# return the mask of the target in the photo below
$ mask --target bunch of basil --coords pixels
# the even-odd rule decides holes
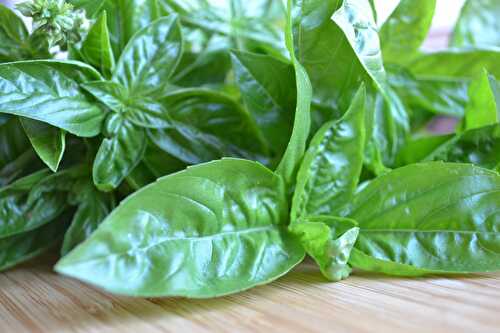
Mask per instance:
[[[372,1],[366,0],[251,0],[72,0],[70,5],[60,0],[38,0],[19,6],[21,12],[35,20],[30,34],[21,19],[5,7],[0,7],[0,149],[0,269],[6,269],[35,256],[63,241],[57,271],[117,293],[138,296],[216,297],[270,282],[288,272],[308,255],[316,261],[325,277],[334,281],[348,277],[352,268],[403,276],[500,271],[500,88],[494,77],[500,75],[499,4],[468,0],[455,29],[449,50],[429,54],[420,50],[430,28],[436,0],[403,0],[379,30]],[[457,118],[457,133],[439,136],[428,132],[428,124],[439,114]],[[83,9],[91,23],[88,30],[82,29]]]

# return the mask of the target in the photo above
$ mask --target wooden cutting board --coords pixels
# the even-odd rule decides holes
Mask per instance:
[[[43,259],[28,265],[0,274],[0,332],[118,332],[252,332],[426,332],[500,332],[500,274],[485,274],[460,278],[435,277],[412,279],[393,278],[359,273],[342,283],[326,283],[311,263],[304,264],[287,276],[274,283],[236,295],[212,300],[162,299],[138,299],[114,296],[67,278],[56,275],[51,270],[54,260]]]

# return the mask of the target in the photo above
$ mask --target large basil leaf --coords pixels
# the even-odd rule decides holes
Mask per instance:
[[[420,77],[431,78],[448,78],[473,79],[485,69],[491,74],[500,78],[500,68],[498,65],[498,60],[500,57],[500,50],[494,49],[474,49],[468,48],[466,49],[454,49],[436,52],[423,55],[417,58],[408,65],[411,72]]]
[[[360,229],[360,234],[354,251],[349,262],[354,266],[362,269],[396,275],[420,275],[428,273],[459,273],[500,270],[500,235],[499,231],[500,213],[500,176],[495,172],[464,164],[450,164],[436,162],[432,163],[412,165],[395,170],[374,180],[354,198],[352,211],[348,216],[357,221]]]
[[[90,137],[98,135],[101,129],[101,124],[104,118],[104,112],[87,98],[80,89],[79,83],[89,80],[100,79],[100,75],[91,67],[82,63],[70,61],[57,61],[46,60],[42,61],[28,61],[4,64],[0,64],[0,113],[12,114],[47,123],[81,137]]]
[[[13,236],[0,239],[0,271],[8,269],[16,265],[31,259],[43,253],[59,243],[62,236],[67,225],[64,221],[55,221],[51,223],[34,230]]]
[[[233,99],[221,93],[205,89],[182,89],[171,93],[162,99],[162,103],[167,110],[172,121],[172,126],[167,128],[155,130],[149,130],[149,136],[153,143],[166,152],[189,164],[195,164],[223,157],[243,157],[255,160],[265,160],[267,149],[264,138],[247,112]]]
[[[105,10],[96,21],[89,31],[89,32],[86,38],[83,42],[80,52],[85,61],[99,70],[106,78],[110,78],[114,69],[115,61],[111,45],[107,23],[107,16]]]
[[[413,0],[402,0],[395,10],[383,25],[380,31],[380,37],[382,48],[383,57],[385,62],[396,63],[402,64],[407,62],[417,55],[420,47],[426,38],[432,23],[436,5],[436,0],[420,0],[417,6]]]
[[[293,66],[269,56],[240,52],[232,52],[232,60],[237,82],[245,104],[265,136],[272,151],[276,154],[282,154],[288,144],[293,125],[293,112],[296,102],[296,96],[294,71]]]
[[[127,120],[117,113],[113,113],[107,118],[105,132],[105,138],[102,142],[94,161],[93,170],[93,180],[98,189],[102,191],[110,191],[118,187],[124,179],[137,165],[141,160],[147,146],[147,139],[144,129],[139,128]]]
[[[66,145],[66,132],[45,123],[25,118],[20,118],[20,120],[25,132],[29,139],[33,147],[42,161],[53,171],[56,172],[63,157]]]
[[[29,33],[23,21],[13,11],[1,4],[0,5],[0,62],[4,62],[15,61],[27,58],[30,54],[29,39]]]
[[[82,179],[76,183],[72,190],[72,194],[70,204],[78,206],[69,228],[65,234],[63,243],[60,254],[65,255],[75,247],[88,238],[97,228],[101,222],[105,219],[113,205],[112,196],[98,191],[91,182],[86,179]]]
[[[93,284],[115,293],[139,296],[182,296],[196,298],[214,297],[237,292],[271,281],[283,275],[303,259],[304,252],[297,240],[286,229],[288,210],[285,188],[281,178],[257,163],[243,160],[227,159],[196,166],[174,175],[163,178],[130,196],[107,218],[89,239],[60,261],[56,266],[56,271]]]
[[[355,222],[347,219],[332,217],[310,217],[305,220],[291,226],[291,231],[299,236],[302,244],[307,253],[315,260],[324,276],[331,281],[339,281],[348,277],[352,271],[348,263],[353,248],[359,234],[359,229]]]
[[[113,80],[121,84],[126,87],[130,96],[153,94],[153,93],[160,94],[165,91],[167,81],[174,72],[179,62],[182,51],[182,37],[177,15],[171,15],[167,17],[159,19],[138,32],[128,43],[116,65],[116,69],[113,75]]]
[[[313,95],[312,85],[306,70],[301,64],[297,58],[294,43],[292,8],[293,0],[288,0],[287,7],[287,25],[285,34],[286,44],[288,50],[294,67],[297,95],[294,122],[291,138],[286,150],[280,163],[277,168],[276,172],[283,177],[290,192],[295,183],[297,173],[306,150],[306,146],[310,131],[311,125],[311,116],[310,114]]]
[[[41,171],[18,180],[0,190],[0,239],[29,231],[37,228],[45,224],[50,222],[60,215],[66,207],[66,202],[64,193],[56,189],[57,185],[62,179],[61,175],[55,175],[48,177],[48,171]]]
[[[500,29],[500,23],[497,18],[500,14],[500,3],[496,0],[467,0],[461,12],[460,17],[454,29],[451,42],[451,46],[456,47],[462,47],[479,46],[483,47],[494,46],[500,46],[500,38],[497,33]]]
[[[474,129],[496,124],[499,122],[500,112],[500,89],[494,77],[490,76],[485,70],[477,79],[473,80],[469,88],[469,101],[467,105],[465,113],[464,126],[466,130],[470,129]]]
[[[357,187],[363,164],[366,135],[365,122],[365,103],[366,95],[364,85],[358,92],[345,116],[339,120],[327,123],[321,128],[311,142],[308,150],[304,158],[298,174],[291,212],[291,220],[294,224],[300,217],[323,215],[337,215],[350,201]]]

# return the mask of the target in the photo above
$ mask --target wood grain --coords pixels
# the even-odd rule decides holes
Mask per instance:
[[[359,273],[342,283],[326,283],[311,263],[304,264],[284,278],[270,285],[261,287],[236,295],[213,300],[159,299],[138,299],[113,296],[73,280],[59,276],[51,271],[53,259],[42,259],[37,262],[0,274],[0,332],[184,332],[415,332],[500,332],[500,274],[488,274],[457,278],[439,277],[412,279],[393,278]]]

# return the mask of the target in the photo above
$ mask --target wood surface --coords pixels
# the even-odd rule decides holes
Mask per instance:
[[[132,332],[136,333],[147,332],[337,332],[500,332],[500,274],[484,274],[466,277],[431,277],[415,279],[405,279],[358,273],[347,280],[339,283],[326,283],[311,263],[303,264],[285,277],[267,286],[263,286],[236,295],[212,300],[162,299],[138,299],[113,296],[72,279],[59,276],[51,271],[54,260],[45,258],[0,274],[0,333],[45,332]]]

